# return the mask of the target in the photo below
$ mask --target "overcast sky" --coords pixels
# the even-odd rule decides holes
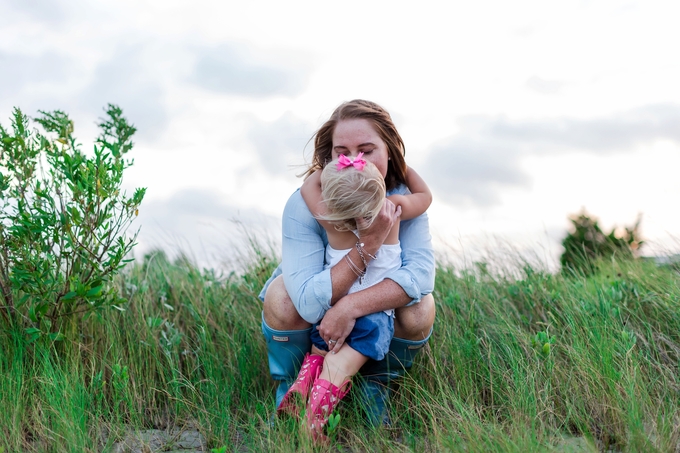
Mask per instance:
[[[649,242],[647,254],[680,250],[680,112],[679,7],[676,1],[513,1],[444,2],[350,1],[161,1],[5,0],[0,3],[0,121],[7,126],[13,105],[30,114],[57,108],[69,112],[76,123],[76,135],[88,149],[96,133],[95,121],[108,101],[118,104],[139,130],[125,186],[149,188],[140,212],[140,251],[155,247],[186,251],[199,260],[217,263],[232,261],[230,244],[243,242],[244,231],[279,241],[281,212],[289,195],[301,184],[300,174],[311,153],[310,137],[340,102],[358,98],[374,100],[390,111],[407,145],[406,161],[423,175],[436,197],[429,214],[438,249],[445,255],[469,258],[503,249],[531,250],[550,265],[560,255],[559,243],[569,227],[567,217],[583,208],[601,219],[602,226],[631,225],[642,212],[642,234]]]

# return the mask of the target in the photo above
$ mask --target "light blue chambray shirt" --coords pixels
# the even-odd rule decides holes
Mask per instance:
[[[289,199],[284,209],[282,221],[282,261],[265,285],[259,296],[262,301],[271,281],[279,275],[283,274],[284,284],[291,299],[301,317],[310,323],[319,322],[331,307],[332,288],[330,269],[324,269],[325,261],[325,248],[328,242],[325,230],[314,218],[303,199],[298,189]],[[402,252],[402,267],[388,277],[400,285],[412,300],[408,305],[418,303],[424,295],[431,293],[434,287],[435,263],[427,214],[426,213],[414,219],[401,222],[399,236]],[[388,195],[409,193],[406,186],[402,185],[388,192]]]

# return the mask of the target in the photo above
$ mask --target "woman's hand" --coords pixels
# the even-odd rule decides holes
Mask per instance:
[[[356,322],[356,318],[346,310],[342,308],[344,304],[336,304],[327,311],[317,328],[321,337],[328,345],[330,353],[334,353],[340,350],[346,338],[351,332]]]
[[[391,230],[393,225],[399,218],[401,214],[401,207],[395,206],[393,202],[386,198],[378,215],[371,225],[367,226],[366,220],[362,218],[355,219],[361,240],[368,251],[373,254],[380,248]]]

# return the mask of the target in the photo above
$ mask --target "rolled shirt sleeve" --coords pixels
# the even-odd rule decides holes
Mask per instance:
[[[402,267],[387,277],[399,284],[406,293],[412,300],[408,305],[420,302],[422,297],[432,292],[434,288],[435,272],[435,262],[427,213],[413,219],[402,221],[400,225],[399,238],[401,247]],[[390,191],[388,195],[410,193],[404,184]]]
[[[289,199],[284,210],[282,221],[282,262],[268,281],[260,294],[262,301],[271,280],[283,274],[284,283],[288,293],[300,316],[310,323],[317,323],[331,306],[332,286],[329,269],[324,269],[327,240],[326,232],[314,218],[298,190]],[[427,215],[423,214],[417,218],[401,222],[399,236],[402,252],[402,267],[387,277],[400,285],[412,300],[409,305],[419,302],[423,296],[432,292],[434,287],[435,264]],[[392,190],[389,194],[408,193],[405,185]]]

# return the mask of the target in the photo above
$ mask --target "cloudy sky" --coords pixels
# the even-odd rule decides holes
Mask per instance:
[[[680,249],[680,112],[679,7],[676,1],[500,1],[456,2],[343,1],[164,1],[4,0],[0,4],[0,122],[8,124],[13,105],[34,116],[38,110],[63,109],[75,119],[77,136],[88,149],[97,133],[95,123],[107,102],[117,103],[139,130],[125,186],[149,188],[139,218],[141,251],[154,247],[185,251],[202,261],[217,263],[233,261],[233,244],[243,242],[244,231],[279,241],[279,219],[287,197],[301,184],[300,174],[311,153],[310,137],[340,102],[357,98],[375,100],[390,111],[406,142],[408,163],[423,175],[436,196],[429,212],[433,236],[442,255],[469,258],[506,249],[532,252],[550,265],[560,254],[559,244],[569,225],[567,217],[583,208],[598,217],[605,228],[633,223],[640,212],[649,254]]]

